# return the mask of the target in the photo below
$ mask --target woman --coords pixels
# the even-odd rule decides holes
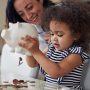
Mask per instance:
[[[9,22],[14,23],[18,22],[16,21],[23,22],[24,22],[36,24],[37,29],[38,31],[39,37],[40,49],[43,50],[47,45],[43,37],[44,36],[44,32],[41,26],[40,26],[42,22],[43,15],[44,9],[51,5],[53,5],[55,4],[48,0],[8,0],[6,10],[6,19],[7,27]],[[27,62],[26,64],[25,56],[20,54],[15,53],[11,53],[10,50],[11,48],[7,45],[5,44],[2,51],[1,62],[1,71],[2,75],[4,72],[4,77],[3,75],[1,76],[2,80],[2,81],[7,80],[7,81],[13,79],[18,78],[16,79],[20,78],[23,79],[22,76],[26,79],[27,78],[32,77],[36,77],[37,75],[37,71],[38,67],[34,68],[32,68],[28,67]],[[15,74],[16,72],[17,74],[17,75]],[[12,64],[12,68],[11,66]],[[7,71],[9,72],[6,72]]]
[[[6,13],[7,20],[7,24],[8,26],[8,22],[16,23],[17,21],[22,22],[24,22],[36,24],[39,29],[38,30],[40,31],[38,31],[40,35],[39,36],[40,40],[40,44],[42,41],[43,45],[41,47],[41,43],[40,45],[41,49],[45,48],[46,44],[43,38],[43,35],[44,33],[42,29],[39,25],[40,25],[42,21],[41,21],[43,14],[44,9],[51,5],[53,5],[55,4],[48,0],[26,0],[28,1],[24,0],[9,0],[7,4]]]

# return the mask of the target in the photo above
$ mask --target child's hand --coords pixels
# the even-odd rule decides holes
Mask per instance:
[[[32,38],[32,37],[27,35],[27,36],[21,38],[21,40],[19,44],[19,46],[23,47],[24,48],[29,51],[30,51],[31,55],[32,54],[38,51],[39,49],[39,43],[38,39],[34,38]]]

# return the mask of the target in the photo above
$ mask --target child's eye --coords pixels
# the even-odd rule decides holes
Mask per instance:
[[[62,33],[58,33],[58,36],[61,37],[64,35]]]
[[[50,35],[53,36],[55,34],[51,32],[50,31]]]
[[[49,34],[52,36],[54,36],[54,34],[52,33]]]

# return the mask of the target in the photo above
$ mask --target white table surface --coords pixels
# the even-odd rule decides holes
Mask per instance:
[[[3,86],[3,89],[1,85],[2,85],[2,83],[0,86],[0,90],[75,90],[73,89],[67,88],[67,87],[55,84],[50,83],[40,80],[32,78],[28,79],[30,80],[23,80],[28,82],[27,83],[22,85],[27,86],[25,87],[17,88],[13,86],[7,86],[7,87]],[[7,85],[6,84],[4,84],[3,85]],[[7,84],[8,85],[10,84]]]

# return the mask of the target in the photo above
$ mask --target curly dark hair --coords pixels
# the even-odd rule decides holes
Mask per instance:
[[[52,6],[48,8],[47,9],[44,14],[43,21],[43,25],[45,29],[45,30],[49,30],[49,25],[52,20],[53,20],[66,23],[67,24],[68,24],[71,30],[73,35],[77,35],[79,32],[81,36],[80,35],[80,39],[76,42],[77,45],[82,46],[85,51],[87,51],[89,49],[90,41],[90,12],[86,4],[83,3],[85,2],[76,2],[72,0],[65,0],[67,1],[62,1],[56,5],[54,6]]]

